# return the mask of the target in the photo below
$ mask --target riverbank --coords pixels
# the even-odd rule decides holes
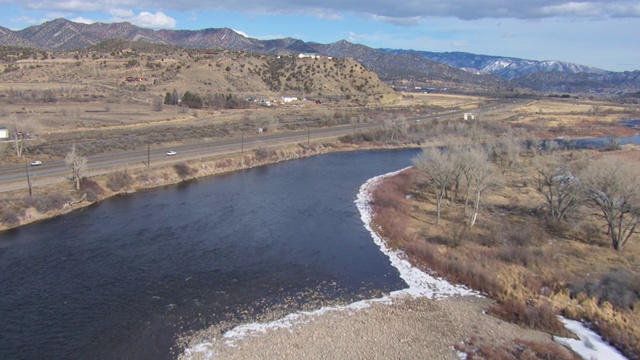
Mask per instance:
[[[456,348],[464,349],[472,343],[478,345],[512,348],[523,342],[535,342],[556,349],[570,357],[569,352],[553,342],[548,334],[528,329],[524,329],[486,314],[486,309],[492,300],[473,296],[453,297],[435,301],[427,298],[416,298],[407,296],[395,300],[393,304],[375,303],[366,308],[327,312],[318,316],[311,315],[303,316],[290,326],[267,331],[257,336],[245,337],[234,342],[232,347],[222,344],[212,344],[204,351],[193,351],[183,354],[182,359],[293,359],[410,359],[459,360],[463,354]]]
[[[186,348],[180,359],[270,359],[274,358],[317,359],[458,359],[481,348],[485,357],[528,349],[528,355],[536,358],[551,357],[558,359],[572,359],[577,358],[563,347],[553,342],[549,334],[508,323],[486,313],[493,301],[462,286],[452,284],[421,271],[409,262],[402,252],[390,249],[387,244],[372,227],[372,192],[380,181],[394,173],[371,179],[361,187],[356,204],[360,212],[363,224],[372,235],[372,239],[399,272],[408,287],[376,299],[365,300],[347,305],[324,307],[314,311],[294,313],[262,323],[243,324],[230,330],[215,326],[190,336],[184,342]]]
[[[0,231],[8,230],[39,221],[61,216],[115,196],[153,188],[177,184],[186,181],[196,181],[200,178],[228,173],[281,162],[330,153],[365,150],[372,150],[419,146],[414,144],[394,145],[369,143],[361,144],[346,143],[338,140],[337,140],[262,149],[242,153],[176,163],[157,167],[137,169],[113,169],[112,173],[86,178],[80,191],[73,189],[71,181],[34,187],[30,197],[26,182],[24,189],[0,193]]]

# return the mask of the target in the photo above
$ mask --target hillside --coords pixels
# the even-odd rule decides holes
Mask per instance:
[[[440,63],[426,59],[415,54],[409,53],[396,55],[374,49],[361,45],[348,42],[343,40],[335,43],[326,45],[318,44],[313,44],[314,49],[319,53],[337,57],[352,57],[375,72],[386,82],[394,85],[399,88],[404,86],[412,90],[416,87],[429,88],[454,88],[458,90],[483,89],[488,90],[500,90],[509,86],[508,82],[496,76],[490,75],[478,75]]]
[[[251,53],[274,55],[287,55],[312,54],[330,57],[350,58],[355,59],[376,73],[383,81],[401,88],[409,85],[414,87],[445,88],[460,90],[499,90],[508,86],[507,82],[496,76],[477,75],[443,64],[437,63],[413,54],[395,55],[361,45],[340,41],[327,45],[308,43],[292,38],[269,40],[260,40],[244,36],[229,28],[194,30],[152,30],[137,27],[129,23],[96,24],[82,24],[63,19],[57,19],[18,31],[0,34],[0,45],[14,45],[20,40],[24,41],[24,45],[48,51],[63,51],[80,50],[97,45],[106,40],[118,38],[135,41],[142,41],[154,44],[177,46],[192,49],[220,49],[244,51]]]
[[[272,98],[281,96],[306,97],[323,100],[344,100],[358,104],[377,102],[394,93],[393,89],[379,80],[377,75],[352,59],[300,58],[289,56],[272,56],[225,50],[206,51],[200,50],[187,50],[167,45],[155,45],[144,42],[111,40],[83,50],[48,53],[18,48],[6,48],[1,60],[5,69],[1,76],[3,84],[33,84],[28,91],[38,98],[47,89],[57,91],[61,88],[73,89],[72,93],[65,96],[88,97],[123,92],[142,99],[163,95],[176,89],[181,93],[187,91],[198,94],[205,99],[215,94],[229,93],[246,98]]]

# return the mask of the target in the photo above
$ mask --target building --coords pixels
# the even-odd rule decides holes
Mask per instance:
[[[0,126],[0,140],[5,140],[9,139],[9,129],[3,126]]]
[[[466,120],[475,120],[476,116],[474,113],[464,113],[463,117],[465,121]]]

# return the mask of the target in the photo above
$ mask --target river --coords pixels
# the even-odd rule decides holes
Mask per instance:
[[[178,336],[243,316],[251,320],[288,299],[291,310],[378,297],[407,286],[386,257],[372,241],[369,232],[364,228],[354,201],[360,185],[371,177],[408,166],[418,150],[392,150],[333,154],[277,164],[113,198],[83,210],[0,234],[0,359],[132,359],[171,359],[182,350],[174,347]]]

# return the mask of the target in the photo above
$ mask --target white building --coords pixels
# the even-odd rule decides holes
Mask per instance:
[[[5,126],[0,126],[0,140],[4,140],[9,139],[9,132],[8,128],[4,127]]]

